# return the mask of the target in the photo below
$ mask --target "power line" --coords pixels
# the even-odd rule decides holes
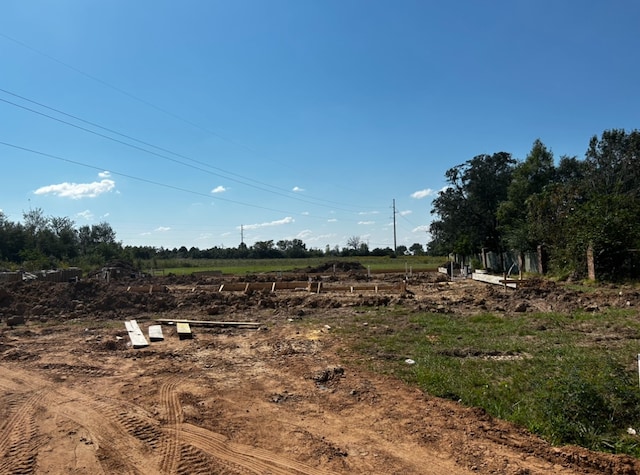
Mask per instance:
[[[165,188],[211,199],[263,210],[271,211],[288,215],[293,214],[310,218],[326,220],[330,218],[304,213],[296,213],[239,201],[221,197],[213,197],[208,194],[156,181],[109,169],[111,174]],[[7,142],[0,141],[0,145],[30,153],[51,159],[68,163],[101,172],[108,168],[91,165],[75,160],[36,150]]]
[[[267,189],[230,177],[201,168],[144,148],[95,131],[44,113],[17,103],[0,98],[0,102],[8,104],[61,123],[100,137],[135,149],[184,166],[206,173],[224,178],[228,180],[266,192],[282,196],[312,205],[327,207],[334,209],[339,209],[343,211],[352,212],[351,210],[346,209],[315,202],[281,192]],[[126,135],[84,120],[49,107],[42,105],[44,107],[89,124],[135,141],[172,154],[217,170],[223,170],[218,168],[162,148],[142,141]],[[279,188],[247,178],[252,181],[277,189]],[[6,92],[17,97],[22,97],[1,89],[2,92]],[[231,172],[223,171],[232,175],[241,176]],[[38,104],[34,101],[25,98],[27,101]],[[321,200],[330,203],[336,203],[326,200]]]
[[[258,156],[261,156],[256,150],[239,141],[232,139],[212,130],[206,128],[201,125],[154,104],[112,84],[88,73],[76,67],[58,59],[31,46],[6,34],[0,32],[0,36],[21,46],[33,52],[59,64],[85,77],[149,107],[155,110],[187,124],[204,132],[212,135],[230,143],[245,149]],[[321,198],[312,198],[314,199],[344,206],[349,206],[345,204],[335,203],[329,200],[325,200]],[[278,162],[272,159],[268,159],[282,166],[290,168],[289,166]],[[161,148],[147,144],[145,144],[161,150],[168,151]],[[364,207],[371,208],[371,206],[363,205]],[[236,175],[230,172],[224,172],[234,175]],[[266,186],[271,186],[273,185],[262,184]],[[140,144],[145,142],[138,141]],[[173,154],[175,152],[168,152]]]
[[[150,184],[194,195],[227,202],[244,206],[287,214],[302,214],[300,213],[290,213],[285,211],[233,200],[220,197],[213,197],[207,194],[148,179],[116,171],[109,169],[109,173],[119,176]],[[98,167],[74,160],[39,151],[25,147],[1,141],[0,145],[2,145],[60,161],[69,163],[102,172],[107,168],[104,167]],[[303,215],[308,217],[321,218],[311,215]]]
[[[0,101],[80,130],[161,158],[194,169],[263,191],[275,194],[306,203],[318,206],[330,207],[319,202],[330,203],[332,208],[339,209],[343,211],[351,212],[352,211],[341,207],[346,204],[311,196],[312,201],[292,195],[290,191],[256,180],[223,169],[153,144],[84,119],[25,97],[2,88],[0,88],[0,92],[10,95],[86,124],[119,136],[170,154],[200,165],[259,184],[274,189],[269,190],[235,178],[210,171],[144,148],[109,136],[50,115],[14,102],[1,98]]]
[[[59,64],[89,79],[141,103],[173,118],[183,122],[200,130],[236,145],[240,146],[250,151],[255,152],[255,151],[243,143],[235,141],[218,133],[205,128],[198,124],[160,107],[133,94],[69,64],[58,59],[6,34],[0,32],[0,36],[17,44],[33,52]]]

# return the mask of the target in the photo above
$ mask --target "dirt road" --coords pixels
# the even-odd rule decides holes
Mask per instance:
[[[0,308],[5,316],[23,309],[28,324],[0,330],[0,474],[122,474],[446,474],[556,474],[637,473],[640,465],[635,459],[594,453],[575,447],[555,448],[520,429],[471,408],[429,396],[394,379],[365,372],[332,329],[354,310],[336,296],[309,296],[295,292],[278,296],[264,294],[215,297],[204,291],[132,294],[123,286],[21,283],[4,286],[0,294]],[[194,339],[179,340],[173,327],[164,326],[165,339],[139,350],[128,347],[123,319],[135,317],[145,331],[155,318],[210,318],[215,313],[216,319],[261,321],[260,330],[194,327]],[[483,291],[484,305],[505,305],[502,297],[488,298],[492,291],[471,285],[454,291],[460,303]],[[433,282],[414,287],[414,292],[438,291],[438,304],[451,287],[435,289]],[[426,296],[417,300],[422,307],[432,305]]]

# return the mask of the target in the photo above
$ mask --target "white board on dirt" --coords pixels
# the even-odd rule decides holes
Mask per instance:
[[[190,327],[188,323],[181,322],[177,322],[176,325],[177,333],[179,337],[179,339],[188,339],[192,338],[192,335]]]
[[[131,320],[129,321],[125,321],[125,326],[127,330],[132,346],[134,349],[148,346],[149,344],[146,339],[139,326],[135,320]]]
[[[150,341],[161,341],[164,339],[161,325],[150,325],[148,329],[148,332]]]

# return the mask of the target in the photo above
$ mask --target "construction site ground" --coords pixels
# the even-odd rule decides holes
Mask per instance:
[[[392,377],[369,372],[338,330],[343,322],[367,307],[402,306],[413,312],[452,311],[470,315],[481,311],[512,312],[525,300],[528,309],[565,311],[592,306],[620,305],[618,289],[611,286],[584,295],[543,282],[513,290],[469,280],[447,281],[433,272],[410,277],[406,291],[340,290],[318,293],[300,289],[218,292],[222,278],[166,277],[132,281],[81,280],[73,283],[15,282],[0,285],[0,474],[433,474],[640,474],[640,462],[630,457],[591,452],[578,447],[554,447],[521,428],[450,400],[437,399]],[[139,349],[131,348],[123,321],[135,319],[144,332],[157,318],[259,322],[258,329],[192,326],[193,339],[178,339],[174,326],[163,326],[164,339]],[[639,292],[627,292],[625,306],[640,306]],[[403,275],[375,276],[381,284],[403,281]],[[10,316],[25,316],[26,324],[9,327],[5,322]],[[361,278],[346,274],[333,279],[339,283],[362,282]]]

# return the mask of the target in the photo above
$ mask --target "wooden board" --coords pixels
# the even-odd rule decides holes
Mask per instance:
[[[132,346],[135,349],[150,346],[146,339],[139,326],[135,320],[131,320],[129,321],[125,321],[125,326],[127,330]]]
[[[177,332],[180,339],[188,339],[192,338],[192,335],[189,323],[181,322],[177,322],[176,325]]]
[[[177,319],[163,319],[162,318],[154,320],[158,322],[171,325],[173,324],[186,323],[193,326],[222,326],[239,327],[256,328],[260,326],[260,322],[248,322],[226,321],[193,320]]]
[[[150,341],[160,341],[164,340],[163,334],[162,331],[162,326],[160,325],[150,325],[148,329],[149,337]]]

